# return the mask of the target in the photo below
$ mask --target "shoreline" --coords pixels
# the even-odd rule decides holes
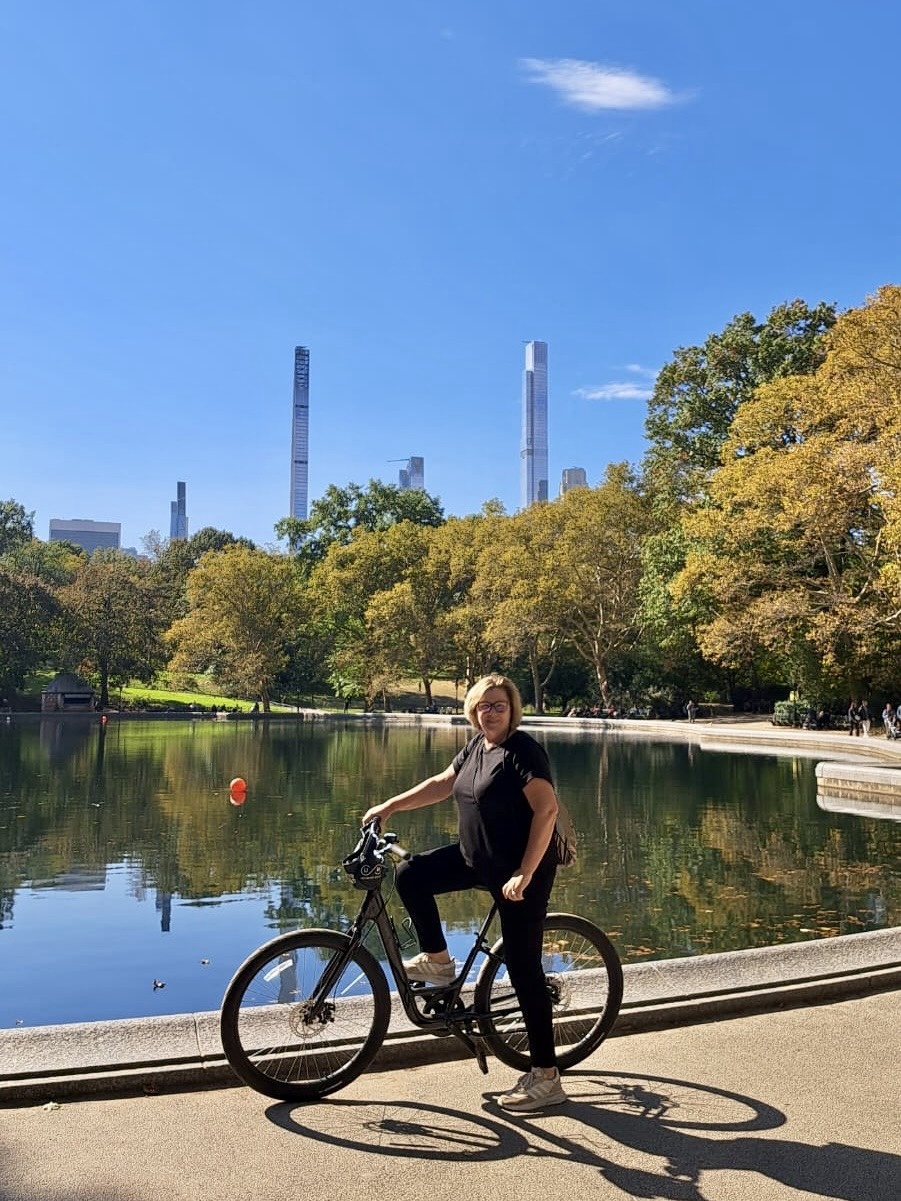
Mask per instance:
[[[820,1003],[879,991],[901,989],[901,927],[793,944],[623,965],[628,988],[614,1036],[667,1027],[703,1023],[738,1014]],[[217,1012],[0,1030],[0,1105],[20,1105],[56,1098],[231,1085],[238,1083],[224,1057],[219,1039]],[[868,762],[894,781],[892,787],[901,794],[901,741],[773,726],[766,717],[718,717],[707,721],[549,717],[524,717],[523,726],[583,736],[648,737],[696,742],[701,750],[791,755],[850,763],[865,777]],[[273,722],[330,721],[348,724],[446,727],[469,724],[461,715],[410,713],[341,713],[306,709],[298,714],[229,714],[227,719]],[[374,1067],[400,1068],[467,1055],[453,1040],[394,1026]],[[106,714],[108,720],[216,720],[217,714],[144,714]],[[98,720],[101,714],[5,714],[8,723],[38,719],[73,721]],[[880,817],[901,816],[897,805],[889,805]]]
[[[901,988],[901,927],[799,943],[624,965],[625,994],[612,1038],[663,1029],[697,1025],[749,1014],[824,1004]],[[68,1098],[117,1095],[241,1085],[225,1058],[219,1035],[218,1011],[155,1017],[0,1030],[0,1106],[18,1106]],[[452,1038],[438,1037],[412,1027],[395,1007],[386,1039],[370,1071],[392,1070],[469,1058],[467,1050]]]

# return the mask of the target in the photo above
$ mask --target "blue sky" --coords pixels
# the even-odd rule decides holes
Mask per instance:
[[[288,505],[293,346],[311,347],[310,499],[333,483],[397,480],[395,458],[424,455],[427,486],[453,515],[474,512],[491,496],[518,507],[520,383],[525,339],[549,342],[551,493],[564,467],[583,466],[596,483],[609,462],[642,457],[646,393],[676,346],[698,343],[742,310],[761,316],[794,296],[856,307],[881,284],[900,281],[898,53],[901,7],[873,0],[794,4],[713,0],[574,0],[555,6],[528,0],[389,0],[379,5],[343,0],[190,0],[6,0],[0,9],[0,248],[0,500],[11,495],[36,513],[36,533],[46,538],[50,517],[122,521],[125,545],[167,525],[177,479],[187,481],[190,528],[215,525],[269,544]]]

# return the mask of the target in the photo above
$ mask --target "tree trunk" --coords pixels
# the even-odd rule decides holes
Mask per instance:
[[[538,656],[534,646],[529,649],[529,662],[532,680],[535,709],[536,715],[543,715],[544,711],[543,702],[543,683],[540,672]]]
[[[426,708],[431,708],[433,702],[431,688],[431,680],[423,676],[422,680],[424,696],[424,700]]]
[[[595,672],[596,678],[603,705],[607,708],[612,708],[611,697],[605,666],[602,660],[595,661]]]

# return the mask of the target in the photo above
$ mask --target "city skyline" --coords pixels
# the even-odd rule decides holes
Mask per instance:
[[[611,463],[642,460],[647,401],[660,368],[746,311],[762,321],[774,306],[796,298],[854,308],[901,275],[901,158],[885,151],[897,141],[896,46],[901,38],[901,8],[871,5],[865,19],[840,0],[822,0],[815,13],[786,5],[772,21],[750,6],[645,0],[627,6],[586,0],[555,8],[462,0],[445,12],[415,0],[345,12],[277,0],[261,9],[221,0],[214,21],[202,6],[45,3],[7,0],[0,16],[0,97],[6,115],[0,221],[7,232],[0,286],[0,400],[3,406],[1,492],[35,513],[39,531],[60,513],[89,511],[120,520],[128,544],[168,525],[171,480],[191,481],[191,530],[214,525],[264,545],[277,543],[273,525],[289,513],[287,352],[299,342],[313,349],[308,495],[386,475],[386,462],[412,450],[428,462],[427,487],[450,516],[475,513],[492,498],[514,513],[520,502],[521,339],[536,333],[554,350],[547,480],[576,463],[596,485]]]

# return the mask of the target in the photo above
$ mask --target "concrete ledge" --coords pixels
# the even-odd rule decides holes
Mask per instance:
[[[901,929],[895,928],[790,945],[625,965],[625,998],[613,1036],[649,1029],[701,1022],[767,1009],[821,1003],[880,990],[901,989]],[[22,1105],[65,1097],[182,1090],[238,1083],[222,1052],[216,1011],[165,1017],[8,1030],[0,1033],[0,1103]],[[383,1069],[466,1057],[467,1052],[456,1039],[425,1034],[411,1026],[396,1010],[389,1035],[374,1064]]]

